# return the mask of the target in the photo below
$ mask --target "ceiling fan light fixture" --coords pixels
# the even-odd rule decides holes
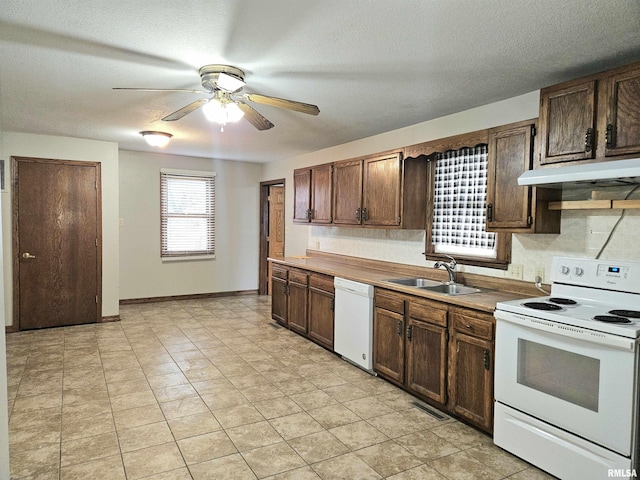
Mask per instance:
[[[228,73],[221,72],[218,77],[217,82],[217,86],[221,89],[232,93],[237,91],[243,88],[245,84],[243,80],[235,76],[227,74]]]
[[[223,96],[222,99],[215,97],[202,107],[203,112],[208,120],[223,125],[230,122],[238,122],[244,115],[244,113],[234,101],[226,100]]]
[[[140,133],[148,144],[154,147],[162,147],[166,146],[169,142],[173,135],[165,132],[155,131],[142,131],[138,133]]]

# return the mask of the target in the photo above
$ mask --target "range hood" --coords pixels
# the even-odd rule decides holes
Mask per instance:
[[[545,168],[526,171],[518,178],[518,184],[528,186],[541,186],[553,188],[561,188],[566,187],[573,188],[593,186],[619,186],[640,184],[640,158],[590,163],[552,168]]]

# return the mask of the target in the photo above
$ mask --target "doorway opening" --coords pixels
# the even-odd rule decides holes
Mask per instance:
[[[266,260],[270,258],[284,258],[285,219],[284,215],[285,179],[278,179],[260,183],[260,235],[259,258],[259,281],[258,294],[263,295],[271,295],[271,264]]]

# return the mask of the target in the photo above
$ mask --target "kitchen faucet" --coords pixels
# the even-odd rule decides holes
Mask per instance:
[[[444,267],[447,271],[449,275],[449,284],[456,284],[455,272],[456,262],[454,258],[450,256],[445,254],[445,256],[451,260],[449,263],[441,261],[439,261],[434,264],[434,268]]]

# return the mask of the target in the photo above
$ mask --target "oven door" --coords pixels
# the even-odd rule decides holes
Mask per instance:
[[[502,403],[624,455],[630,457],[635,418],[636,340],[591,331],[522,315],[496,310],[495,398]]]

